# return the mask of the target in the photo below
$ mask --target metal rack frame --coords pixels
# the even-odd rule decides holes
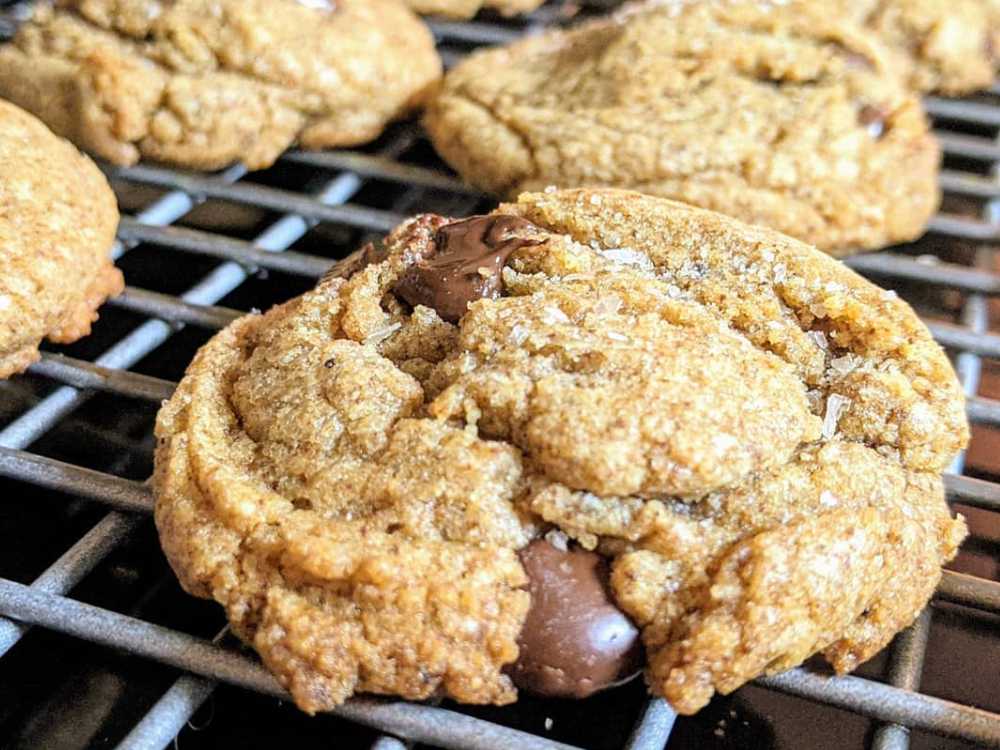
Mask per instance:
[[[147,521],[153,505],[147,485],[32,453],[31,446],[98,392],[155,403],[169,396],[176,384],[129,370],[185,326],[217,330],[244,313],[216,304],[261,269],[312,278],[320,276],[332,260],[289,249],[321,222],[379,234],[392,229],[410,210],[390,211],[353,202],[372,180],[448,193],[456,206],[471,209],[483,197],[444,171],[406,162],[403,157],[423,136],[413,125],[397,127],[378,151],[289,152],[282,161],[327,176],[315,192],[301,193],[246,181],[247,171],[238,165],[217,174],[192,174],[148,165],[107,170],[117,182],[166,190],[136,215],[122,218],[115,258],[141,243],[172,253],[220,261],[202,280],[178,296],[132,287],[108,305],[142,315],[147,320],[91,361],[46,352],[29,373],[59,385],[0,429],[0,476],[107,505],[109,513],[29,585],[0,578],[0,660],[33,627],[42,627],[155,660],[184,672],[117,747],[131,749],[165,747],[221,681],[280,698],[286,693],[255,659],[224,644],[225,630],[211,642],[69,598],[70,591]],[[1000,242],[1000,138],[941,132],[945,153],[984,164],[983,173],[945,171],[940,181],[949,194],[985,201],[980,217],[939,214],[930,231],[946,240],[963,240],[980,246],[972,265],[932,262],[896,251],[855,257],[849,264],[862,273],[953,290],[963,295],[961,324],[932,323],[931,330],[942,344],[958,353],[956,366],[968,396],[970,421],[1000,428],[1000,401],[977,396],[983,358],[1000,359],[1000,334],[989,332],[988,297],[1000,294],[1000,280],[989,243]],[[758,685],[850,711],[882,722],[871,741],[876,750],[904,750],[911,728],[1000,747],[1000,715],[919,693],[920,676],[929,637],[932,608],[894,642],[885,683],[855,676],[829,677],[801,668],[756,681]],[[449,748],[567,748],[560,743],[431,705],[354,698],[333,713],[386,733],[373,746],[385,750],[405,747],[398,738]],[[251,241],[173,225],[206,200],[219,200],[274,212],[281,216]],[[550,6],[519,23],[432,23],[447,61],[461,54],[457,47],[503,42],[551,19],[557,11]],[[935,599],[1000,615],[1000,583],[947,571]],[[945,479],[949,500],[1000,514],[1000,485],[962,475],[964,462],[960,456]],[[625,746],[633,750],[651,750],[665,745],[675,717],[663,701],[647,702]],[[1000,102],[928,99],[928,112],[942,119],[1000,129]]]

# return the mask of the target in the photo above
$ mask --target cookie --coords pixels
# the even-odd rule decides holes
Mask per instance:
[[[39,358],[38,347],[43,338],[56,343],[70,343],[90,333],[91,324],[98,318],[96,311],[106,298],[117,294],[124,288],[122,276],[109,258],[119,219],[116,198],[98,167],[63,139],[57,137],[33,116],[0,99],[0,239],[0,379],[22,371]]]
[[[788,12],[764,3],[654,3],[567,31],[553,31],[500,48],[475,53],[447,74],[440,93],[429,105],[425,122],[437,152],[469,182],[490,192],[512,197],[525,190],[597,186],[629,188],[694,204],[777,229],[838,255],[912,239],[921,234],[940,201],[936,178],[940,154],[918,100],[903,86],[895,59],[871,33],[822,13]]]
[[[948,360],[908,305],[813,248],[777,233],[674,202],[625,191],[580,190],[527,195],[489,215],[460,220],[420,215],[333,268],[315,289],[268,312],[240,318],[201,349],[156,423],[155,517],[164,551],[187,592],[222,603],[235,632],[254,647],[304,711],[325,710],[360,692],[489,704],[514,701],[516,686],[545,695],[582,696],[617,683],[643,665],[650,688],[686,714],[762,673],[785,669],[820,651],[845,672],[881,649],[925,604],[966,531],[945,506],[940,471],[967,440],[962,394]]]
[[[904,59],[910,84],[919,91],[961,95],[987,88],[993,83],[1000,56],[1000,47],[997,43],[1000,25],[1000,5],[992,0],[838,0],[832,3],[822,0],[814,4],[829,12],[851,16],[876,32],[882,40]]]
[[[513,16],[529,12],[539,7],[545,0],[404,0],[407,5],[417,13],[438,15],[446,17],[467,19],[477,14],[480,10],[487,9],[494,10],[504,16]]]
[[[389,122],[411,111],[440,76],[441,66],[430,32],[412,12],[391,0],[177,0],[168,4],[153,0],[59,0],[54,7],[43,3],[10,44],[0,48],[0,95],[35,113],[60,134],[111,163],[126,165],[143,158],[201,169],[216,169],[240,160],[252,169],[268,167],[294,142],[311,149],[359,144],[375,139]]]

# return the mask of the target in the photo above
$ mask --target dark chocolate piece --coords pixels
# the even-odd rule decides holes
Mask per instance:
[[[510,669],[511,677],[519,688],[542,696],[582,698],[627,679],[638,671],[642,662],[642,648],[637,628],[612,600],[609,588],[609,570],[606,560],[598,554],[572,546],[563,551],[544,539],[538,539],[519,552],[520,558],[529,579],[531,606],[519,638],[520,655]]]
[[[470,302],[486,298],[494,299],[500,296],[502,289],[501,271],[511,254],[521,247],[540,244],[541,240],[510,236],[514,232],[535,227],[524,219],[507,215],[477,216],[447,224],[437,230],[434,249],[407,269],[394,288],[395,293],[411,305],[423,305],[435,309],[442,319],[455,323],[464,315]]]
[[[859,110],[858,117],[859,123],[865,127],[873,138],[878,139],[884,134],[885,126],[885,122],[889,115],[889,113],[885,108],[872,105],[865,105]]]
[[[335,262],[324,274],[321,281],[325,282],[334,278],[348,279],[369,265],[380,262],[386,258],[388,254],[387,250],[381,241],[369,242],[361,248],[342,259]]]

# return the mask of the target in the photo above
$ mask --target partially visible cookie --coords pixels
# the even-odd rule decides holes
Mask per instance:
[[[430,14],[456,18],[470,18],[483,9],[493,9],[505,16],[512,16],[529,12],[543,4],[544,0],[403,0],[406,4],[416,12],[423,14]]]
[[[686,714],[762,673],[785,669],[820,651],[842,672],[875,654],[923,608],[966,530],[945,504],[940,471],[967,439],[962,392],[945,355],[907,305],[813,248],[774,232],[677,203],[622,190],[531,193],[489,215],[462,220],[420,215],[336,267],[313,290],[265,314],[242,317],[202,348],[156,422],[155,518],[166,556],[188,592],[220,602],[233,625],[307,712],[331,708],[359,691],[483,703],[510,703],[518,688],[559,696],[583,696],[614,684],[644,662],[649,687]]]
[[[504,47],[475,53],[448,73],[439,95],[430,103],[425,121],[436,149],[469,183],[506,196],[547,187],[606,186],[630,188],[720,211],[748,222],[770,226],[838,255],[919,237],[939,203],[937,172],[939,151],[917,98],[900,81],[896,58],[870,33],[829,13],[794,12],[756,2],[653,3],[567,31],[554,31]]]
[[[417,17],[395,0],[348,0],[304,2],[279,0],[61,0],[54,6],[43,2],[10,44],[0,48],[0,95],[35,113],[56,131],[102,158],[118,164],[132,164],[142,158],[205,169],[218,168],[239,160],[251,168],[266,168],[293,142],[311,148],[359,144],[377,138],[387,123],[416,107],[442,71],[430,32]]]
[[[122,277],[109,258],[119,218],[115,196],[99,169],[65,140],[57,137],[33,116],[0,99],[0,295],[0,378],[19,372],[38,359],[38,346],[42,339],[67,344],[88,334],[100,304],[123,289]]]
[[[833,0],[804,0],[831,14],[847,14],[875,31],[885,43],[900,54],[905,61],[910,84],[919,91],[959,95],[986,88],[993,83],[1000,58],[1000,46],[997,42],[1000,26],[1000,9],[995,0]]]

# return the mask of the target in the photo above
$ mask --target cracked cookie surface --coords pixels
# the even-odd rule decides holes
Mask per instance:
[[[416,107],[442,71],[430,32],[414,14],[393,0],[339,0],[335,3],[266,0],[59,0],[54,6],[42,3],[10,44],[0,47],[0,95],[35,113],[56,131],[101,157],[116,164],[132,164],[143,158],[203,169],[220,168],[238,160],[255,169],[269,166],[292,144],[318,148],[364,143],[378,137],[387,123]]]
[[[697,205],[780,230],[838,255],[919,237],[938,204],[938,149],[918,100],[901,83],[897,59],[871,33],[823,12],[787,11],[757,3],[695,3],[642,5],[568,31],[553,31],[504,47],[475,53],[447,73],[440,93],[431,101],[424,121],[437,151],[469,182],[490,192],[512,196],[524,190],[599,186],[628,188]]]
[[[579,550],[594,550],[610,566],[610,597],[642,631],[649,687],[686,714],[762,673],[785,669],[820,651],[842,672],[877,652],[922,609],[965,532],[945,504],[940,471],[968,439],[962,393],[946,357],[908,306],[813,248],[766,229],[670,201],[618,190],[575,190],[527,195],[474,223],[421,215],[334,269],[315,289],[262,315],[247,315],[202,348],[157,420],[156,522],[167,557],[187,591],[222,603],[236,632],[255,648],[305,711],[323,710],[359,692],[506,704],[517,696],[509,674],[532,603],[521,553],[555,534]],[[510,252],[497,285],[468,286],[471,302],[455,324],[400,297],[413,270],[447,262],[447,243],[478,228]]]
[[[93,163],[31,115],[6,102],[0,102],[0,249],[0,378],[22,371],[39,358],[38,347],[43,338],[58,343],[70,343],[88,334],[100,303],[123,290],[123,278],[109,258],[119,219],[116,199],[103,175]]]

